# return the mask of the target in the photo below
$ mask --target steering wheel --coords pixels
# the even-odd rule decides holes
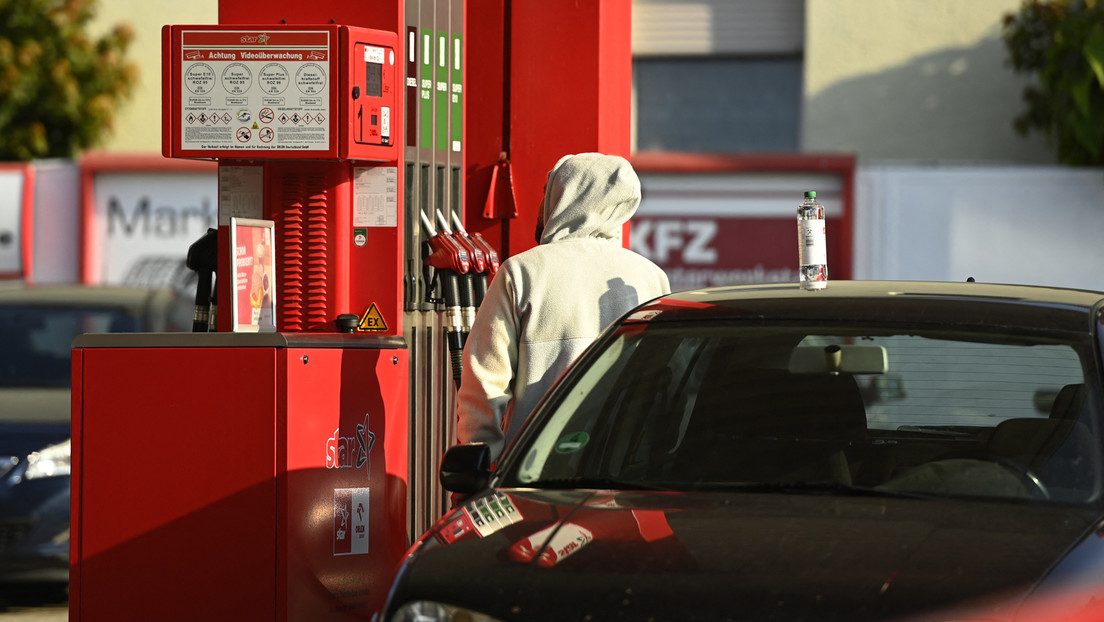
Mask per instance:
[[[1016,496],[1026,492],[1029,498],[1040,500],[1050,500],[1050,492],[1033,471],[1021,464],[1002,456],[991,455],[977,458],[948,458],[919,465],[895,477],[879,487],[889,490],[938,495],[943,494],[957,495]],[[993,479],[998,473],[1006,476]],[[1018,491],[1013,491],[1012,487],[1019,487]],[[1007,490],[998,491],[1007,485]]]
[[[1008,457],[992,457],[991,460],[1018,477],[1027,490],[1031,498],[1036,499],[1049,500],[1051,497],[1048,489],[1037,476],[1029,467],[1009,458]]]

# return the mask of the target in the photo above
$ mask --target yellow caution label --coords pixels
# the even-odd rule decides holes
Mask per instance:
[[[381,314],[374,303],[373,303],[363,316],[357,328],[358,331],[373,332],[381,332],[387,330],[387,326]]]
[[[254,122],[252,126],[252,129],[255,130],[259,129],[259,125],[256,123],[258,122]]]

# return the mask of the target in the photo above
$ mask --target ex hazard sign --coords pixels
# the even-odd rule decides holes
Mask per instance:
[[[373,332],[382,332],[387,331],[387,325],[377,307],[374,302],[362,317],[357,329],[358,331]]]

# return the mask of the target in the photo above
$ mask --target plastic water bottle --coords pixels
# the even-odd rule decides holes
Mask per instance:
[[[806,191],[804,195],[804,200],[798,208],[797,215],[798,224],[799,280],[801,287],[805,289],[821,289],[827,286],[826,234],[824,208],[816,199],[816,191]]]

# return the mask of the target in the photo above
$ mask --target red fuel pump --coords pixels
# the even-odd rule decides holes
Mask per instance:
[[[218,25],[167,25],[163,37],[163,155],[218,160],[219,227],[194,245],[187,263],[205,278],[197,293],[196,333],[82,335],[73,346],[73,448],[70,615],[73,622],[128,619],[366,620],[379,610],[404,551],[449,505],[436,477],[439,458],[455,438],[455,384],[447,376],[500,258],[494,247],[524,250],[535,214],[482,217],[489,175],[503,150],[510,151],[516,190],[536,204],[546,171],[565,153],[588,151],[628,154],[630,0],[551,0],[539,3],[467,3],[463,0],[382,0],[378,2],[220,0]],[[273,331],[232,308],[254,292],[252,261],[272,256]],[[572,123],[553,129],[545,121],[567,108],[578,111]],[[571,85],[551,94],[543,84]]]
[[[195,333],[188,335],[99,335],[76,344],[74,430],[81,473],[75,477],[75,620],[185,619],[216,609],[221,617],[286,620],[366,618],[381,605],[391,571],[409,542],[409,356],[403,332],[402,48],[396,32],[341,24],[235,24],[167,26],[163,30],[165,119],[163,152],[167,156],[219,160],[219,229],[196,243],[187,263],[200,274]],[[275,332],[267,332],[250,313],[226,312],[262,289],[257,280],[269,277],[254,263],[270,256],[275,274],[262,290],[275,297]],[[138,453],[151,432],[168,452],[129,470],[115,466],[121,455]],[[137,570],[160,558],[173,569],[172,578]],[[173,388],[183,379],[171,370],[191,370],[195,376],[190,392]],[[203,318],[212,298],[235,303]],[[202,610],[172,594],[205,595]],[[351,333],[339,323],[350,314],[359,319]],[[125,392],[126,408],[115,398]]]

